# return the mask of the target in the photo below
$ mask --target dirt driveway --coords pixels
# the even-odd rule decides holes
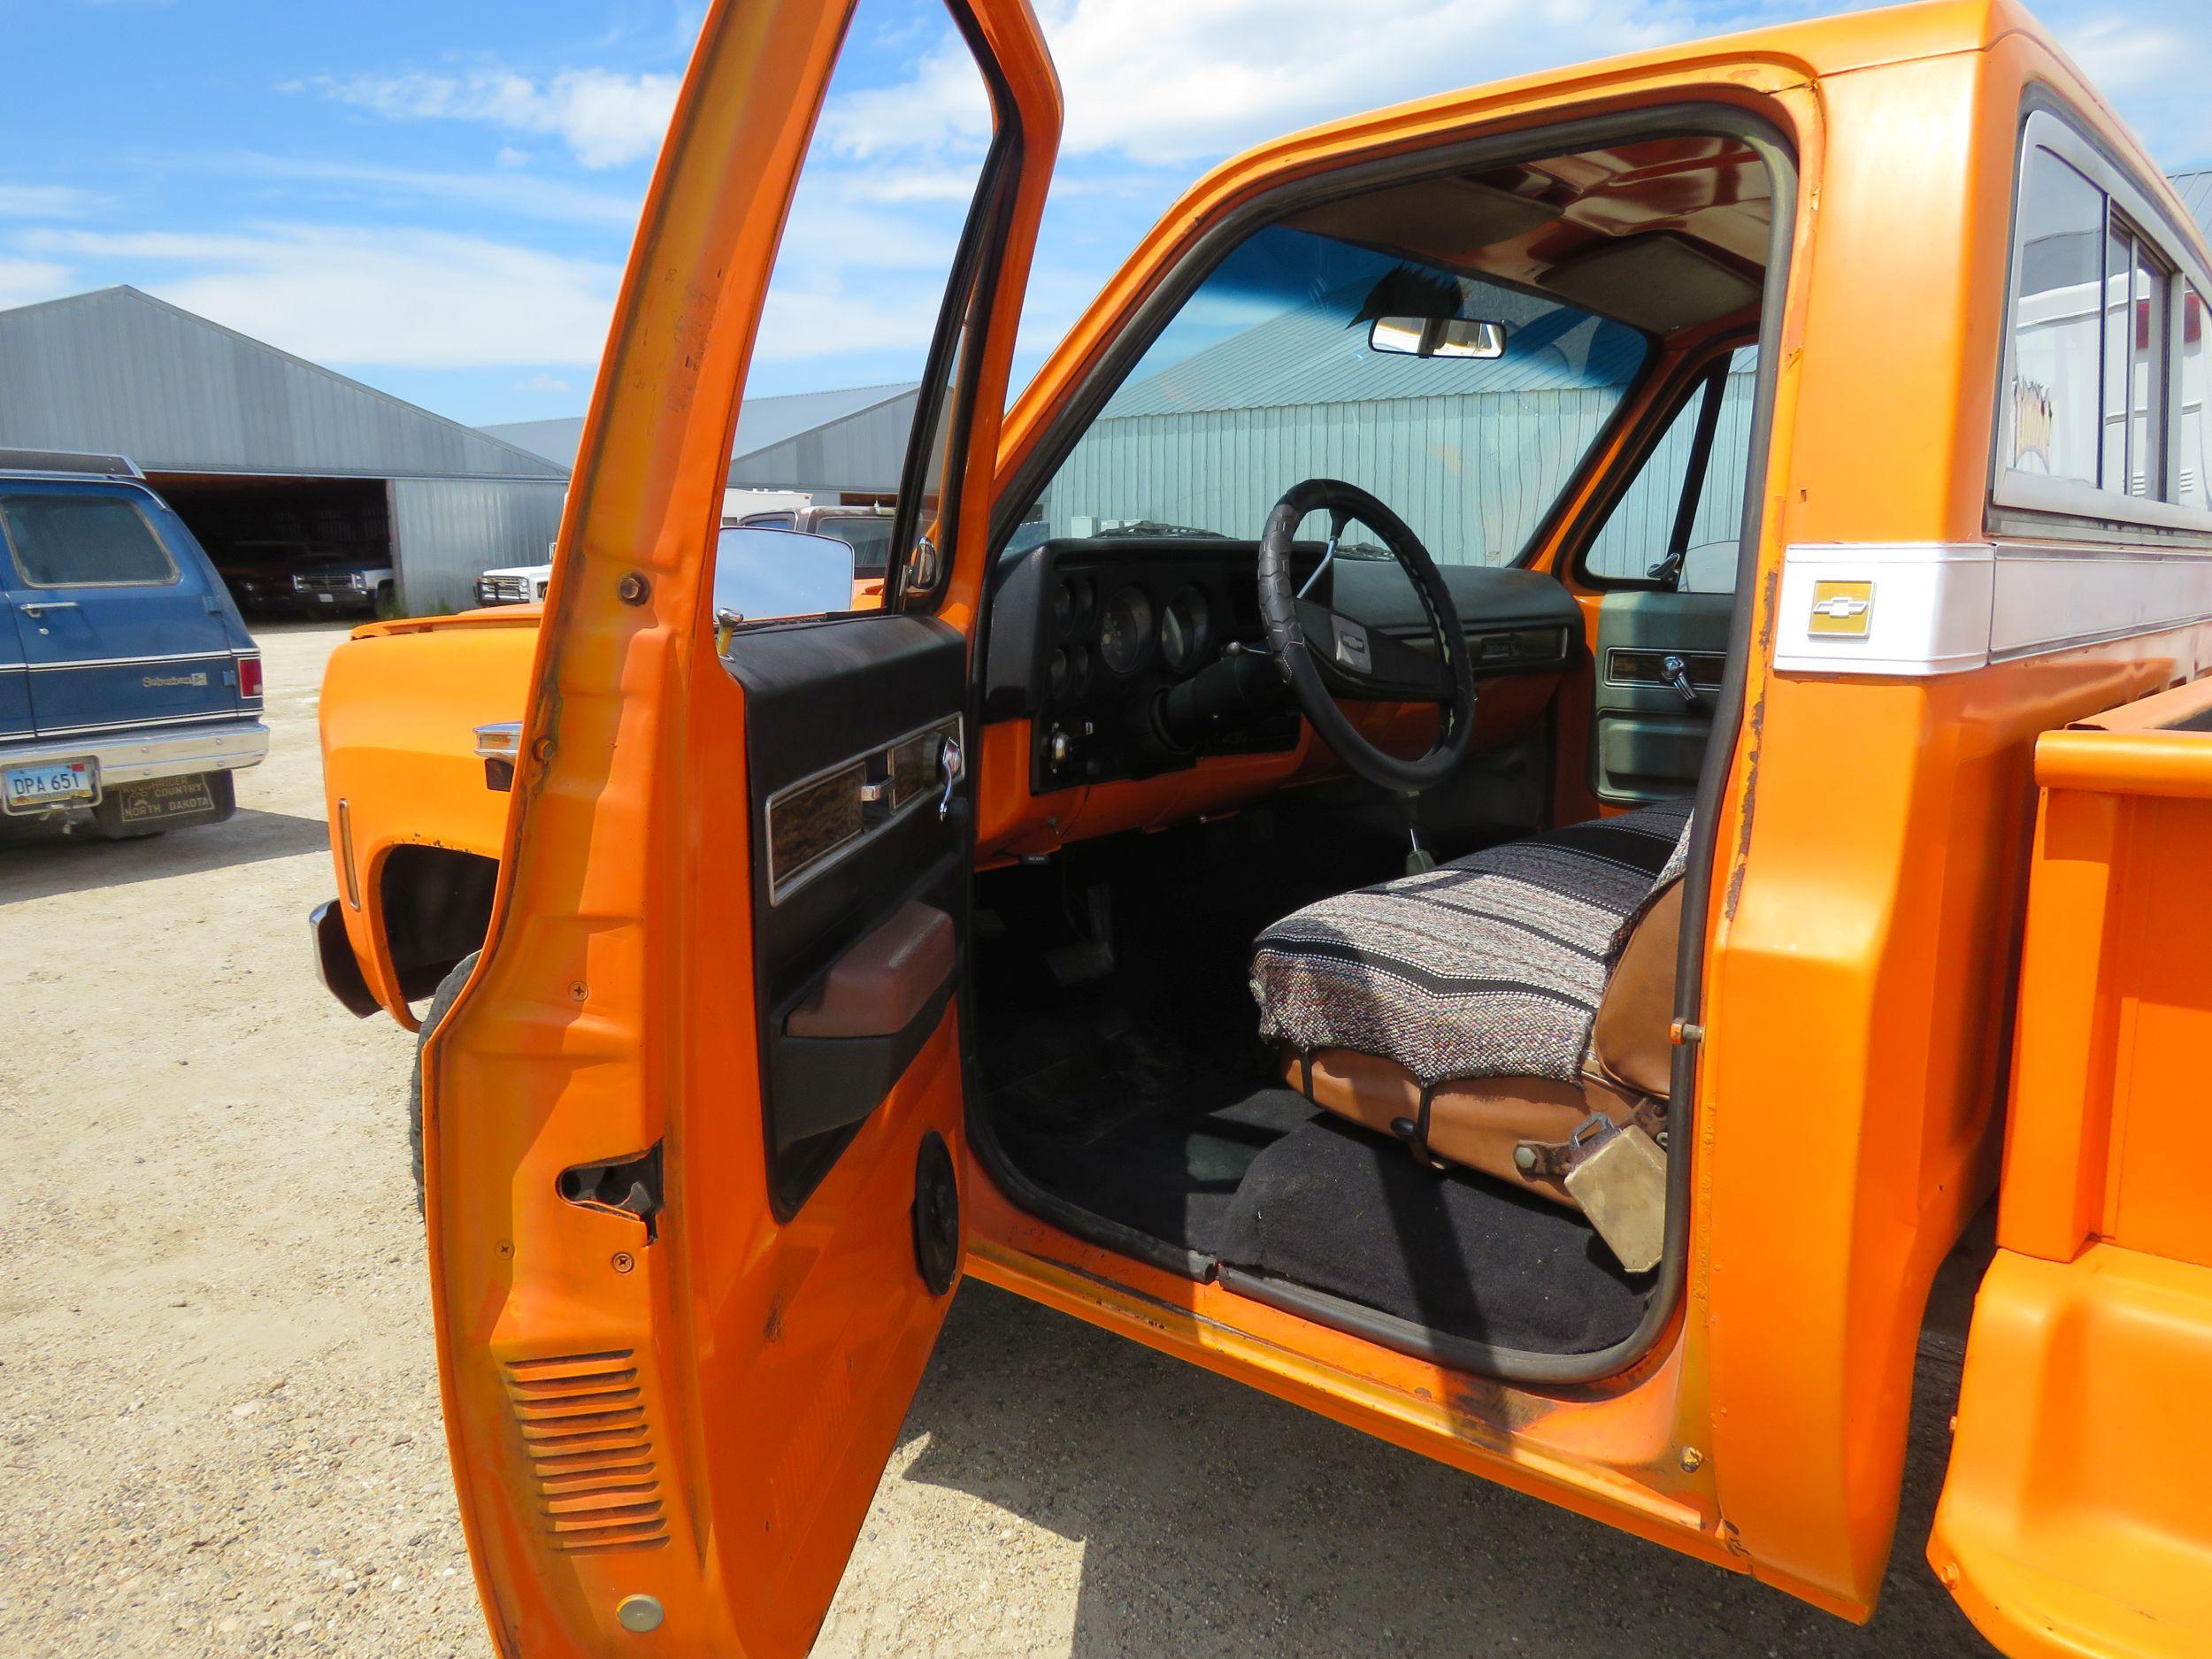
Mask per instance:
[[[312,726],[321,666],[339,632],[302,626],[265,636],[273,758],[242,777],[233,823],[137,843],[0,847],[0,981],[7,990],[0,1108],[15,1174],[0,1225],[0,1417],[9,1504],[0,1542],[0,1654],[16,1656],[338,1653],[371,1658],[488,1653],[454,1512],[438,1416],[420,1235],[409,1191],[401,1101],[412,1041],[386,1020],[354,1021],[314,983],[303,918],[333,889]],[[961,1294],[817,1652],[828,1655],[1537,1654],[1641,1658],[1986,1653],[1920,1563],[1955,1363],[1924,1363],[1920,1436],[1893,1580],[1873,1627],[1850,1628],[1764,1589],[1469,1479],[1003,1294],[972,1286]]]

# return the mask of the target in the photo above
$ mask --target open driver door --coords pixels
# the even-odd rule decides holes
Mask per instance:
[[[524,728],[498,895],[480,963],[423,1051],[426,1211],[445,1412],[464,1523],[494,1638],[503,1654],[799,1655],[818,1631],[941,1325],[963,1256],[964,991],[970,866],[968,657],[1013,331],[1060,125],[1059,91],[1035,21],[1021,0],[952,0],[952,40],[974,54],[991,130],[932,348],[900,494],[885,611],[754,623],[716,618],[710,583],[735,413],[761,328],[763,302],[839,55],[856,36],[842,0],[718,0],[709,14],[652,183],[579,453]]]

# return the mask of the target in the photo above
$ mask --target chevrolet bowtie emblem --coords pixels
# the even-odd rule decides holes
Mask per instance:
[[[1822,580],[1816,581],[1808,632],[1815,635],[1843,635],[1864,637],[1870,631],[1873,582],[1853,580]]]

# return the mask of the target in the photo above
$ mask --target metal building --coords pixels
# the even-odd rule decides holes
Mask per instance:
[[[807,493],[819,502],[886,500],[895,492],[918,401],[918,383],[903,382],[747,399],[740,410],[727,480],[732,488]],[[567,467],[573,466],[584,419],[580,417],[488,426],[484,433]]]
[[[557,530],[568,469],[539,455],[424,410],[130,288],[118,287],[0,312],[0,446],[119,453],[133,458],[213,554],[241,541],[286,542],[346,554],[385,552],[397,577],[400,608],[421,615],[469,605],[474,577],[486,567],[541,561]]]

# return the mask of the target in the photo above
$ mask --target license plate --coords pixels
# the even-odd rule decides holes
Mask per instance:
[[[96,764],[88,758],[6,768],[0,775],[0,807],[10,812],[40,811],[56,806],[89,805],[100,796]]]
[[[319,602],[325,604],[334,604],[334,595],[328,593],[321,593],[317,595]]]
[[[129,825],[186,814],[212,811],[215,803],[209,782],[204,774],[157,780],[120,787],[115,791],[120,823]]]

